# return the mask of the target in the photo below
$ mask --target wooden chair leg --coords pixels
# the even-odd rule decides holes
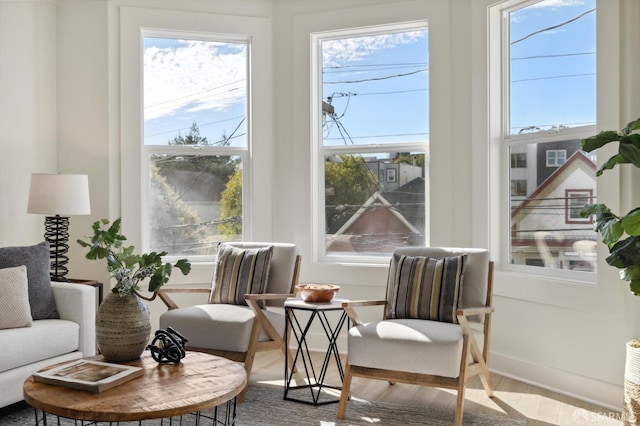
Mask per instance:
[[[341,394],[338,408],[337,419],[342,420],[344,419],[348,401],[350,390],[351,378],[350,366],[347,361],[345,369],[343,382],[342,385]]]
[[[462,422],[464,413],[465,389],[464,382],[458,389],[457,395],[456,406],[454,421],[454,426],[462,426]]]

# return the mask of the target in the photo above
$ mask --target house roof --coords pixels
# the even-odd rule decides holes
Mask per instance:
[[[595,172],[596,165],[581,151],[576,151],[563,165],[559,167],[529,195],[527,197],[521,204],[512,211],[511,215],[512,219],[520,214],[532,205],[540,202],[539,196],[552,190],[558,187],[562,182],[561,176],[580,166],[587,167]]]

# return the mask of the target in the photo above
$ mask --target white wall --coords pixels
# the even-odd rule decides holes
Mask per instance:
[[[0,1],[0,230],[0,246],[36,244],[43,241],[44,227],[44,216],[26,214],[31,172],[52,173],[57,172],[56,118],[56,10],[54,1]]]
[[[103,217],[117,218],[121,211],[120,174],[118,6],[123,5],[272,18],[274,118],[273,123],[274,157],[274,239],[297,242],[303,251],[302,280],[342,284],[342,298],[382,297],[387,268],[346,265],[327,266],[311,262],[310,196],[309,61],[308,27],[366,25],[380,19],[380,10],[388,9],[388,17],[402,19],[436,16],[432,55],[441,59],[438,91],[450,100],[438,109],[433,153],[439,160],[431,175],[448,184],[432,195],[431,215],[435,228],[431,244],[488,245],[492,223],[489,216],[490,170],[487,114],[486,36],[486,6],[494,0],[419,1],[317,0],[155,1],[59,0],[57,6],[57,44],[54,5],[49,2],[0,2],[0,129],[0,145],[4,152],[15,152],[28,166],[4,155],[0,159],[0,244],[37,242],[42,218],[31,218],[25,213],[29,174],[39,167],[89,173],[94,213],[88,218],[72,218],[72,234],[77,223],[87,230],[90,222]],[[492,344],[492,369],[616,408],[621,406],[624,341],[640,334],[638,300],[630,296],[614,271],[601,261],[598,288],[612,291],[607,303],[597,308],[586,302],[568,308],[568,301],[581,301],[571,290],[578,283],[567,283],[554,293],[551,284],[538,280],[554,300],[540,300],[510,291],[519,277],[499,271],[496,275],[496,311]],[[72,275],[107,280],[104,264],[85,261],[74,247],[71,259]],[[621,91],[638,88],[638,78],[627,63],[622,66]],[[621,0],[623,17],[631,24],[640,16],[636,0]],[[639,115],[639,101],[628,96],[620,100],[621,116]],[[637,173],[622,177],[622,190],[638,197]],[[622,47],[634,64],[639,61],[633,43]],[[24,145],[14,145],[15,134],[28,137]],[[373,14],[357,13],[361,7],[379,11]],[[56,61],[58,104],[55,108],[55,76]],[[605,181],[597,192],[612,192]],[[622,40],[638,39],[637,29]],[[15,33],[23,36],[17,40],[22,49],[14,49]],[[46,125],[33,128],[34,117]],[[152,313],[163,309],[153,301]],[[16,82],[25,92],[15,93]],[[13,93],[10,102],[3,94]]]

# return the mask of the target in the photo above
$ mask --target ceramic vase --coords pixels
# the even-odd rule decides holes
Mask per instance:
[[[110,292],[98,309],[96,320],[96,339],[99,350],[107,362],[125,362],[139,359],[149,342],[151,326],[149,309],[145,301],[133,294],[122,297],[117,293]]]

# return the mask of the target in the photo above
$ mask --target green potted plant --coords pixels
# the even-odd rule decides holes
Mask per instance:
[[[620,269],[620,278],[629,282],[631,292],[636,296],[640,296],[640,207],[634,208],[625,215],[617,215],[603,203],[584,206],[581,212],[582,217],[594,216],[594,229],[601,234],[603,243],[607,245],[609,253],[605,261],[610,265]],[[640,169],[640,118],[628,123],[622,131],[603,131],[596,135],[582,140],[581,144],[584,151],[589,152],[596,150],[612,142],[618,142],[618,153],[608,159],[596,173],[598,177],[606,170],[613,169],[616,165],[630,164]],[[626,346],[626,360],[624,378],[624,399],[623,404],[625,424],[635,424],[640,415],[640,372],[636,366],[640,365],[640,340],[630,340]]]
[[[110,224],[106,219],[92,223],[93,235],[86,241],[81,239],[77,241],[81,246],[89,249],[85,257],[92,260],[106,259],[108,272],[117,283],[99,307],[96,319],[96,339],[100,350],[105,359],[112,362],[124,362],[139,358],[148,343],[151,327],[149,310],[144,300],[153,300],[161,287],[168,282],[173,268],[178,268],[185,276],[190,272],[191,264],[185,259],[178,260],[175,264],[163,263],[162,258],[167,252],[153,252],[141,254],[134,254],[134,247],[123,245],[127,238],[120,233],[121,217]],[[148,279],[148,290],[154,294],[149,299],[139,294],[140,284]]]
[[[594,229],[601,234],[603,243],[607,245],[609,252],[606,262],[610,265],[620,269],[620,275],[622,279],[630,282],[630,290],[635,296],[640,296],[640,207],[636,207],[623,216],[616,215],[604,204],[591,204],[584,207],[581,212],[582,217],[594,216]],[[632,164],[640,169],[640,134],[634,132],[640,129],[640,118],[631,122],[620,132],[611,130],[603,131],[596,135],[582,140],[581,144],[584,151],[589,152],[593,151],[612,142],[618,142],[618,153],[607,160],[596,173],[598,177],[606,170],[611,169],[620,164]]]

